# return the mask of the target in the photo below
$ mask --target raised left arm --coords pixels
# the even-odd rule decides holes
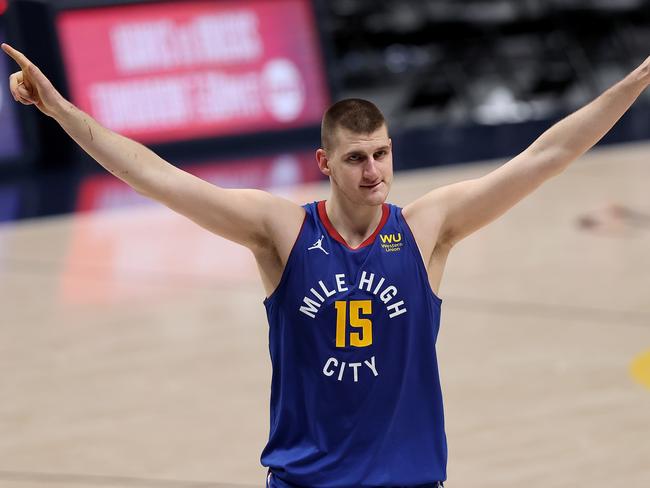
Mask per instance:
[[[527,149],[503,165],[483,177],[459,182],[433,190],[404,208],[404,214],[416,237],[424,254],[433,251],[436,246],[449,248],[462,239],[499,217],[548,179],[560,173],[601,139],[628,109],[650,82],[650,56],[637,68],[590,103],[556,123],[531,144]]]

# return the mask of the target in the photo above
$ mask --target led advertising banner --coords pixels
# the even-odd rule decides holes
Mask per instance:
[[[8,80],[10,73],[18,70],[18,66],[5,54],[0,52],[0,78],[0,166],[9,160],[18,158],[21,154],[23,149],[22,133],[17,115],[17,108],[26,109],[21,104],[18,108],[18,105],[10,94]],[[0,26],[0,42],[5,42],[5,34]]]
[[[296,128],[317,125],[329,102],[329,97],[312,6],[309,0],[259,0],[165,2],[86,9],[64,10],[58,13],[56,21],[72,101],[112,130],[145,143],[158,143]]]

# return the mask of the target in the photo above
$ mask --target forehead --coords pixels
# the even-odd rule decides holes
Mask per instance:
[[[347,152],[357,150],[361,151],[372,150],[378,147],[384,146],[389,144],[389,138],[386,126],[384,125],[372,133],[357,133],[341,127],[337,127],[336,134],[337,145],[338,152]]]

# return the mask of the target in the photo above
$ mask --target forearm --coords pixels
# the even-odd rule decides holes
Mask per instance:
[[[62,101],[60,108],[54,112],[52,116],[72,139],[76,141],[79,146],[107,170],[142,194],[148,195],[151,191],[151,182],[157,180],[151,176],[162,170],[168,163],[142,144],[114,132],[104,127],[90,116],[67,101]]]
[[[561,172],[574,160],[580,156],[593,146],[607,133],[629,108],[648,85],[647,61],[615,85],[610,88],[590,103],[555,124],[545,132],[529,147],[527,151],[534,153],[542,164],[550,165],[555,172]]]

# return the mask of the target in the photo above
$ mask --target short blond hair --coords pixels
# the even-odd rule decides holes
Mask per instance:
[[[323,117],[321,128],[321,148],[326,149],[334,147],[335,143],[334,139],[337,128],[341,127],[357,134],[369,134],[374,132],[386,124],[384,116],[377,106],[367,100],[355,98],[340,100],[328,108]]]

